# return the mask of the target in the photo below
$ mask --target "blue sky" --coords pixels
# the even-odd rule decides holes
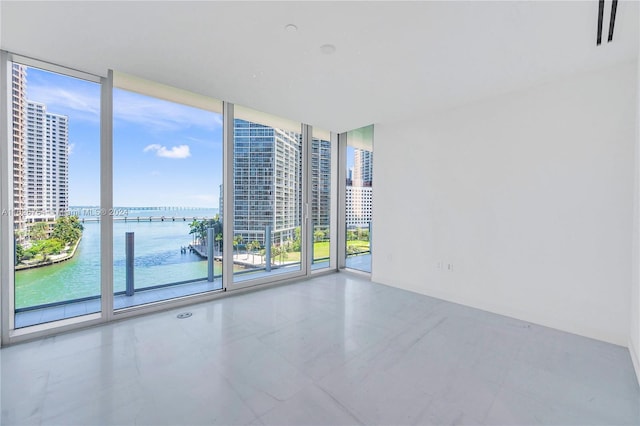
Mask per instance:
[[[113,166],[114,206],[125,207],[152,206],[173,206],[211,208],[218,208],[219,187],[222,182],[222,115],[114,88]],[[97,206],[100,202],[100,88],[98,84],[29,67],[27,71],[27,99],[45,103],[49,112],[69,116],[69,161],[69,190],[71,206]],[[353,147],[347,148],[347,168],[353,167]]]
[[[222,181],[222,120],[219,114],[129,92],[114,89],[114,143],[113,150],[114,206],[171,206],[218,207],[219,186]],[[49,112],[69,116],[70,172],[69,185],[70,205],[99,205],[100,189],[100,143],[99,124],[100,86],[97,84],[32,68],[27,68],[27,99],[45,103]]]

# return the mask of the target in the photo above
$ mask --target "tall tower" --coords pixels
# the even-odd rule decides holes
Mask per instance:
[[[45,104],[27,100],[26,141],[26,155],[25,204],[34,221],[52,220],[68,213],[68,117],[61,115],[48,113]]]
[[[372,208],[373,190],[372,186],[373,174],[373,152],[356,148],[354,150],[354,163],[352,175],[352,179],[347,181],[346,194],[346,220],[348,228],[359,227],[367,227],[371,221],[372,215]]]
[[[312,180],[311,185],[311,219],[313,224],[317,227],[323,229],[329,229],[330,221],[331,180],[331,145],[330,141],[317,139],[313,139],[311,153]]]
[[[57,217],[68,214],[69,206],[69,194],[68,190],[69,174],[69,164],[68,160],[69,148],[69,128],[68,124],[69,120],[67,116],[57,114],[47,113],[46,118],[47,141],[46,158],[47,163],[46,202],[47,208],[54,212]]]
[[[12,132],[13,154],[13,195],[14,229],[18,243],[23,241],[26,228],[26,219],[24,189],[25,169],[24,171],[25,152],[26,110],[26,67],[13,63],[12,68],[12,121],[13,127]]]
[[[302,156],[300,135],[294,132],[278,129],[236,118],[234,125],[235,129],[234,144],[234,230],[236,235],[241,235],[245,241],[257,240],[262,244],[266,243],[264,233],[267,225],[271,226],[274,237],[273,243],[278,244],[285,240],[292,240],[295,236],[295,228],[301,225]]]
[[[373,170],[373,152],[356,148],[354,151],[354,157],[353,186],[366,187],[372,186]]]

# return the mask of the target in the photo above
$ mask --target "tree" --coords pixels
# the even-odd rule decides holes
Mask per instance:
[[[50,255],[60,254],[65,245],[63,241],[56,238],[48,238],[50,239],[40,240],[36,241],[26,252],[29,253],[30,257],[34,257],[38,255],[42,255],[42,262],[46,261]]]
[[[47,237],[49,227],[48,223],[40,222],[33,225],[29,230],[29,236],[31,240],[37,241],[46,239]]]
[[[196,239],[199,235],[199,230],[198,232],[199,224],[200,223],[197,219],[193,218],[195,219],[189,224],[190,232],[189,230],[189,235],[193,235],[193,244],[197,243],[196,242]]]
[[[272,245],[271,250],[271,263],[275,264],[276,263],[275,261],[280,254],[280,246],[276,245]]]
[[[57,219],[51,236],[69,245],[73,244],[79,240],[84,229],[77,216],[64,216]]]
[[[221,232],[217,234],[216,233],[215,240],[218,244],[218,251],[221,252],[222,252],[223,236],[223,235]]]
[[[289,241],[286,241],[285,244],[282,244],[280,250],[280,263],[282,264],[284,260],[288,259],[288,252],[291,251],[291,245]]]
[[[234,249],[236,250],[236,255],[239,255],[239,245],[241,245],[244,241],[243,237],[240,235],[236,235],[233,240]]]
[[[364,241],[368,241],[369,239],[369,230],[366,228],[358,228],[358,240]]]
[[[22,260],[24,256],[24,249],[22,245],[18,243],[16,243],[15,248],[15,265],[18,265]]]
[[[314,233],[314,241],[317,242],[323,241],[325,237],[325,232],[321,230],[316,230]]]
[[[294,238],[293,242],[292,251],[300,251],[301,247],[301,228],[297,226],[294,230]]]
[[[215,241],[222,241],[222,223],[219,218],[219,215],[216,214],[213,219],[204,219],[199,221],[195,218],[189,225],[190,229],[189,234],[194,236],[194,242],[198,239],[199,244],[205,246],[207,245],[207,237],[209,228],[214,228]],[[218,240],[218,234],[220,237]]]
[[[206,219],[202,221],[202,225],[201,232],[205,242],[208,234],[208,229],[211,228],[213,229],[214,241],[215,241],[218,234],[222,235],[223,230],[222,221],[221,223],[218,213],[211,219]]]
[[[278,258],[280,258],[280,264],[282,264],[284,260],[288,258],[288,252],[290,251],[290,247],[291,245],[289,241],[286,241],[281,244],[272,246],[272,257],[273,259]]]
[[[255,240],[251,242],[247,245],[248,248],[252,254],[255,254],[255,251],[259,250],[261,246],[259,242],[260,241]]]

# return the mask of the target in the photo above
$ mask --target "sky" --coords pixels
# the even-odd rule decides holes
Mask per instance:
[[[215,113],[119,89],[113,91],[113,205],[120,207],[165,206],[209,208],[217,208],[222,180],[222,114]],[[69,116],[69,206],[99,206],[100,199],[100,84],[28,67],[27,72],[27,99],[47,104],[47,112]],[[353,167],[353,148],[347,147],[347,169]]]
[[[219,114],[114,88],[113,99],[113,180],[114,206],[149,206],[218,207],[219,187],[222,182],[222,118]],[[47,112],[69,116],[69,202],[71,206],[98,206],[100,198],[100,88],[98,84],[29,67],[27,71],[27,99],[47,104]]]

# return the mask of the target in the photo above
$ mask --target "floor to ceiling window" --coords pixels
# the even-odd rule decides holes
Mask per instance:
[[[302,124],[238,106],[234,106],[233,157],[233,245],[234,285],[248,284],[252,281],[268,278],[273,275],[298,274],[303,271],[304,242],[303,199],[303,141]]]
[[[232,290],[330,271],[336,267],[344,237],[338,235],[338,137],[334,134],[297,122],[112,71],[104,78],[0,51],[4,68],[0,95],[9,109],[0,117],[10,131],[1,135],[2,171],[0,207],[2,298],[2,342],[8,343],[111,320],[163,308],[172,304],[217,297],[219,290]],[[359,246],[364,247],[365,232],[359,232]]]
[[[211,102],[203,109],[172,100],[172,90],[167,88],[159,97],[116,88],[113,92],[113,273],[114,309],[120,309],[215,290],[222,289],[222,226],[219,209],[219,189],[222,184],[222,102]]]
[[[96,223],[84,220],[100,209],[100,85],[96,79],[91,81],[28,65],[17,59],[10,63],[9,95],[11,100],[11,135],[8,151],[12,157],[11,188],[12,192],[13,258],[13,277],[12,300],[14,329],[99,312],[101,307],[100,264],[100,232]]]
[[[312,250],[311,256],[312,270],[318,270],[332,267],[332,238],[334,222],[332,209],[334,194],[332,182],[333,163],[335,155],[330,133],[319,129],[313,128],[310,153],[310,206],[311,236],[312,242],[310,246]]]
[[[373,183],[373,125],[347,132],[346,167],[347,167],[346,180],[345,203],[346,241],[346,266],[349,268],[371,273],[372,225]]]

